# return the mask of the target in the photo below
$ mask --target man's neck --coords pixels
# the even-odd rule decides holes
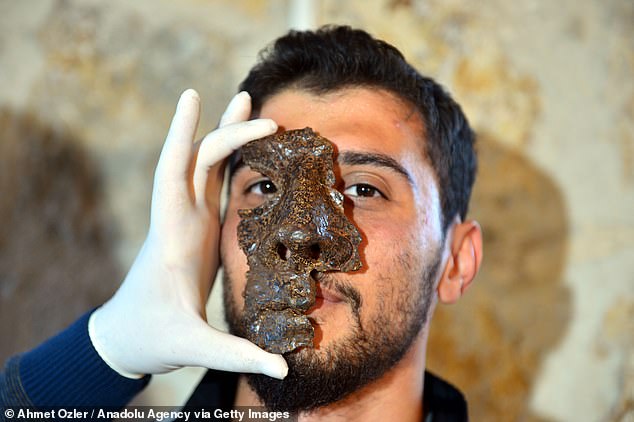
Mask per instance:
[[[423,413],[423,394],[425,363],[425,354],[426,336],[420,336],[403,358],[389,371],[385,375],[354,393],[339,401],[312,411],[300,413],[299,418],[300,422],[323,421],[372,421],[376,420],[421,421]],[[260,406],[261,402],[256,394],[249,386],[244,375],[239,380],[235,406]]]

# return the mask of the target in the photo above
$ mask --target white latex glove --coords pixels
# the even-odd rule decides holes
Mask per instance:
[[[246,340],[218,331],[206,323],[205,306],[219,262],[218,246],[220,229],[219,214],[224,159],[247,142],[274,133],[278,127],[270,118],[247,121],[251,108],[250,96],[244,92],[237,94],[227,108],[217,129],[209,133],[199,144],[194,142],[200,111],[200,98],[194,90],[187,90],[181,95],[156,169],[152,197],[150,228],[146,240],[121,286],[112,298],[92,314],[89,323],[89,333],[95,349],[108,365],[124,376],[139,377],[145,374],[163,373],[185,366],[197,366],[230,371],[261,373],[277,378],[285,378],[288,368],[282,356],[268,353]]]

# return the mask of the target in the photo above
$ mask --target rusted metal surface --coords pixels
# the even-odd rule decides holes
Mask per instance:
[[[357,229],[346,217],[343,211],[343,195],[334,188],[335,178],[333,170],[333,145],[326,139],[305,128],[270,136],[251,142],[242,148],[242,160],[254,170],[269,178],[278,190],[269,195],[264,203],[256,208],[239,210],[242,219],[238,227],[239,244],[246,255],[249,267],[245,295],[245,318],[247,337],[265,350],[275,353],[285,353],[302,346],[312,347],[314,330],[305,313],[315,304],[315,285],[319,272],[332,271],[354,271],[361,267],[358,249],[362,237]]]

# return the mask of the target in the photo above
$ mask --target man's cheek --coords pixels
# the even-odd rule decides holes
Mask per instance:
[[[237,238],[236,228],[239,221],[239,218],[235,209],[229,208],[226,215],[225,220],[222,225],[220,242],[221,256],[223,260],[223,263],[226,267],[228,261],[233,259],[237,256],[243,255],[239,248]]]
[[[238,245],[236,230],[236,226],[239,218],[235,218],[227,218],[224,223],[221,232],[220,247],[223,269],[227,277],[225,277],[225,283],[232,282],[231,290],[234,303],[237,305],[240,312],[243,307],[243,294],[246,281],[247,262],[245,257]]]
[[[234,287],[233,291],[232,289],[233,295],[233,299],[235,306],[236,310],[238,311],[240,315],[242,315],[244,308],[244,284],[237,283],[241,285],[235,286]]]

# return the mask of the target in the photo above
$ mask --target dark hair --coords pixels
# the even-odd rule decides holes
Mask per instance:
[[[436,174],[439,184],[443,223],[443,233],[457,214],[465,218],[477,166],[477,162],[474,146],[475,137],[460,107],[441,86],[433,80],[418,73],[395,47],[383,41],[375,39],[364,31],[344,26],[326,26],[314,31],[290,31],[260,53],[259,61],[240,85],[240,90],[248,91],[252,98],[253,113],[257,114],[266,100],[286,88],[296,88],[319,94],[354,86],[378,87],[384,89],[413,104],[423,117],[425,132],[421,137],[425,154]]]

